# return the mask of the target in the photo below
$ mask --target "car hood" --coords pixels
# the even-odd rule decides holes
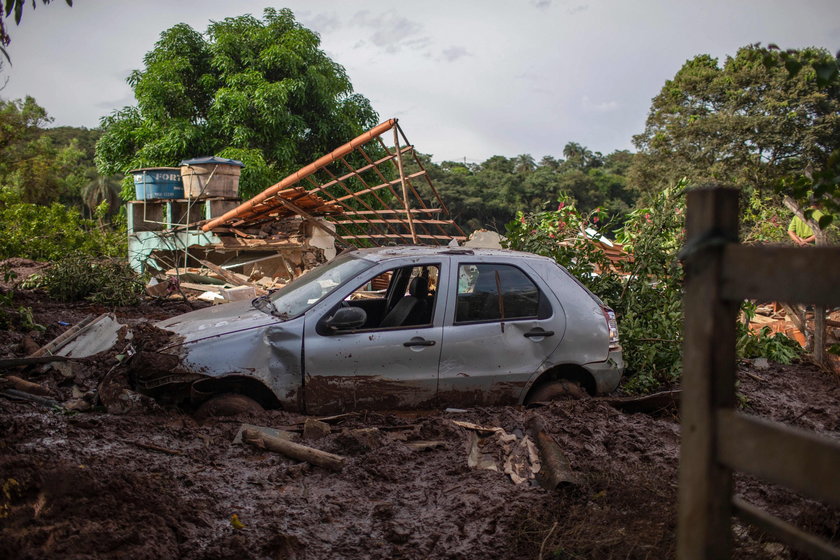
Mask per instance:
[[[198,310],[181,315],[156,323],[156,327],[169,331],[183,338],[183,342],[187,343],[207,338],[222,336],[245,330],[263,327],[280,323],[281,319],[255,309],[248,300],[219,305]]]

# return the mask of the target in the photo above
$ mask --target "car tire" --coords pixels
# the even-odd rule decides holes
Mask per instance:
[[[567,399],[579,399],[584,398],[587,394],[580,384],[571,380],[561,379],[543,383],[531,392],[528,397],[525,404],[531,404],[537,402],[549,402],[554,400]]]
[[[215,395],[200,405],[192,416],[201,424],[210,418],[230,416],[235,416],[241,414],[254,414],[264,411],[263,407],[255,400],[245,395],[233,393],[224,393]]]

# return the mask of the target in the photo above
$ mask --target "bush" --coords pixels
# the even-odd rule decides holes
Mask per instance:
[[[144,289],[144,284],[126,262],[116,259],[97,259],[79,253],[75,253],[57,261],[44,273],[41,284],[54,299],[67,302],[83,300],[110,306],[124,306],[137,304]]]
[[[633,211],[617,233],[617,240],[632,258],[618,271],[591,240],[593,236],[586,233],[586,228],[602,226],[603,215],[598,209],[588,214],[580,214],[567,198],[561,198],[557,210],[526,215],[520,213],[515,221],[507,225],[506,247],[549,256],[565,267],[615,310],[619,324],[628,377],[624,388],[630,392],[650,392],[675,383],[681,371],[682,347],[682,269],[676,257],[684,238],[684,182],[664,191],[655,196],[648,207]]]
[[[0,188],[0,259],[19,257],[40,260],[53,260],[75,252],[97,257],[108,257],[125,256],[127,252],[127,236],[123,224],[113,228],[100,227],[92,220],[84,219],[77,209],[57,203],[45,206],[21,202],[19,196],[9,189]]]

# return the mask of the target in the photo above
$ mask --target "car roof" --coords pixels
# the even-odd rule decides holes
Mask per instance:
[[[352,254],[364,259],[378,262],[392,259],[445,255],[455,256],[460,255],[472,255],[478,257],[493,257],[522,258],[555,262],[547,257],[525,252],[501,249],[487,249],[463,247],[429,246],[389,246],[385,247],[366,248],[353,250]]]

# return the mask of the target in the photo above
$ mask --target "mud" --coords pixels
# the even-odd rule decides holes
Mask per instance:
[[[330,434],[304,443],[347,458],[343,471],[334,473],[250,446],[231,443],[242,422],[301,433],[306,416],[280,411],[260,411],[198,423],[186,413],[154,403],[125,415],[109,414],[94,399],[103,376],[112,368],[117,355],[106,353],[69,366],[15,370],[14,374],[48,387],[57,400],[87,398],[92,406],[85,412],[51,410],[37,404],[0,399],[0,556],[10,558],[175,558],[198,559],[444,558],[448,559],[525,558],[578,558],[669,558],[674,556],[679,435],[678,418],[666,409],[654,415],[623,413],[600,399],[564,400],[540,408],[486,407],[460,412],[362,413],[333,420]],[[745,410],[840,439],[840,383],[836,377],[805,364],[758,369],[747,363],[740,366],[738,391]],[[467,431],[452,420],[502,428],[521,437],[532,424],[540,425],[565,453],[578,483],[547,492],[534,483],[516,485],[503,473],[467,467]],[[751,502],[840,546],[840,511],[744,476],[737,478],[736,491]],[[735,523],[736,558],[783,559],[798,557],[757,530]],[[32,297],[37,319],[51,324],[99,311],[52,304]],[[182,309],[160,307],[116,313],[128,323],[145,314],[170,315]],[[23,355],[19,344],[2,343],[2,357]],[[408,444],[423,440],[443,443],[420,451]],[[36,340],[41,345],[52,337],[45,334]]]

